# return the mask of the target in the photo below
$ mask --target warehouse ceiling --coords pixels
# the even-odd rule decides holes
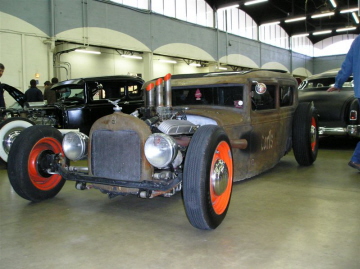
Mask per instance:
[[[356,23],[352,12],[344,13],[339,12],[343,10],[353,8],[358,8],[358,0],[333,0],[336,4],[335,9],[329,0],[269,0],[265,2],[249,5],[244,4],[254,0],[205,0],[214,10],[238,4],[240,9],[247,13],[259,25],[276,21],[280,21],[280,26],[286,31],[289,36],[306,33],[310,33],[308,37],[314,44],[326,38],[342,34],[360,34],[360,25]],[[334,15],[320,18],[311,18],[314,14],[324,13],[329,11],[334,12]],[[305,20],[286,23],[285,20],[300,17],[305,17]],[[355,26],[355,30],[340,32],[335,30],[348,27]],[[315,35],[312,33],[327,30],[331,30],[329,34]],[[358,11],[354,12],[358,19]]]

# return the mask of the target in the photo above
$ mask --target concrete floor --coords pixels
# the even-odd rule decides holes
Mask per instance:
[[[157,198],[146,200],[130,196],[111,199],[95,190],[81,191],[75,190],[73,182],[67,182],[61,192],[53,199],[39,203],[31,203],[21,198],[11,189],[5,168],[0,170],[0,268],[40,268],[44,269],[65,268],[155,268],[249,268],[253,269],[290,268],[360,269],[360,173],[346,165],[356,144],[345,140],[322,140],[318,158],[314,165],[309,167],[299,167],[291,153],[283,158],[281,162],[271,171],[250,180],[235,184],[231,204],[225,221],[214,231],[203,231],[193,228],[187,221],[180,194],[170,198]]]

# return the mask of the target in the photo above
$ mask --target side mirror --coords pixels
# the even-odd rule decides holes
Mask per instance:
[[[257,81],[253,81],[253,83],[256,83],[255,87],[255,91],[256,93],[262,95],[260,94],[264,94],[267,90],[267,88],[265,84],[264,83],[260,83]]]

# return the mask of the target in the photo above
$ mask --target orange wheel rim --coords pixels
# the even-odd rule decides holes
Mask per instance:
[[[312,117],[311,122],[310,134],[311,138],[311,150],[314,151],[315,151],[316,146],[317,142],[316,137],[317,139],[317,128],[316,121],[314,117]]]
[[[57,153],[62,153],[62,147],[58,140],[50,137],[46,137],[41,139],[35,144],[30,153],[28,161],[28,171],[29,177],[32,183],[37,189],[45,191],[50,190],[56,186],[60,182],[62,178],[60,175],[56,174],[45,176],[39,173],[39,156],[46,151],[50,154]]]
[[[232,187],[233,169],[233,163],[231,151],[229,146],[227,142],[221,141],[218,145],[215,151],[212,159],[210,175],[210,196],[213,208],[216,214],[220,215],[225,211],[228,205],[230,200]]]

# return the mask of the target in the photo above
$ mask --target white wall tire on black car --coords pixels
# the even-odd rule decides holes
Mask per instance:
[[[7,162],[10,147],[20,132],[29,127],[35,125],[33,122],[25,118],[10,118],[0,123],[0,157],[3,161]]]

